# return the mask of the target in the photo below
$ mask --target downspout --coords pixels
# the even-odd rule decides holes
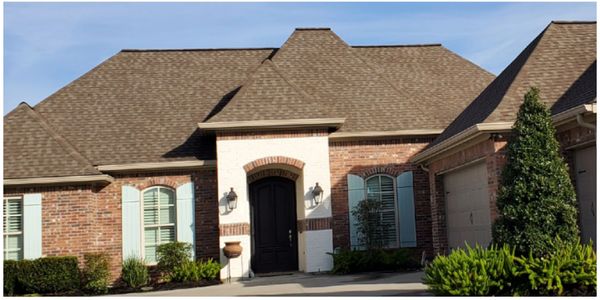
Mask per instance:
[[[429,168],[427,168],[422,164],[419,165],[422,170],[428,173],[429,173]]]
[[[581,126],[586,128],[593,129],[595,132],[596,128],[596,125],[592,123],[588,123],[584,121],[583,116],[582,114],[577,114],[576,119],[577,119],[577,123]]]

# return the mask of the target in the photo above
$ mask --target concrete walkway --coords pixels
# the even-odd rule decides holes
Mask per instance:
[[[248,280],[229,283],[213,286],[164,291],[119,295],[123,296],[427,296],[426,287],[422,282],[423,272],[412,272],[410,273],[369,273],[353,275],[314,275],[302,273],[269,277],[258,277]]]

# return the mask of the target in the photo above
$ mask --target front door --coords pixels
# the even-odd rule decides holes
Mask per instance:
[[[280,177],[267,177],[250,184],[250,198],[252,214],[252,230],[253,236],[252,269],[257,273],[291,271],[298,269],[295,193],[295,183],[288,179]]]

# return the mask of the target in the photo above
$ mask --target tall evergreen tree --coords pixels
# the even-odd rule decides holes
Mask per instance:
[[[507,161],[502,173],[501,186],[498,193],[497,204],[500,215],[493,227],[493,236],[495,244],[508,244],[515,247],[520,254],[528,254],[530,249],[535,256],[544,256],[552,251],[551,243],[558,238],[565,242],[573,242],[578,240],[579,229],[577,223],[576,195],[568,173],[568,167],[559,152],[559,144],[555,137],[555,130],[549,111],[539,99],[539,89],[532,87],[526,94],[517,116],[508,144]]]

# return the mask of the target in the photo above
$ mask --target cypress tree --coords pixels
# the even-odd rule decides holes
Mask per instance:
[[[565,242],[576,242],[580,236],[577,221],[576,196],[568,171],[568,167],[559,152],[559,144],[555,137],[555,130],[549,111],[539,99],[539,89],[532,87],[526,94],[517,116],[507,147],[507,162],[503,169],[497,204],[500,216],[495,222],[493,228],[494,243],[514,246],[519,254],[528,254],[530,250],[534,256],[544,256],[552,252],[552,242],[559,239]]]

